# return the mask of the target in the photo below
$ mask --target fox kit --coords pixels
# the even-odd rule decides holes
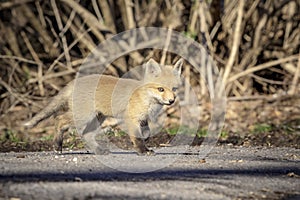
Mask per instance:
[[[86,124],[90,123],[92,119],[99,119],[99,125],[103,122],[106,117],[110,116],[123,118],[126,129],[135,148],[138,154],[150,154],[154,152],[145,147],[144,138],[150,131],[148,123],[152,116],[157,115],[164,105],[170,105],[174,103],[176,98],[176,89],[181,85],[180,77],[183,60],[178,60],[173,67],[167,66],[161,66],[151,58],[145,65],[145,72],[142,80],[126,79],[103,75],[90,75],[79,78],[71,82],[40,112],[29,121],[24,124],[27,127],[32,127],[36,125],[41,121],[55,114],[64,107],[67,111],[62,115],[56,116],[57,121],[56,130],[58,133],[55,139],[58,150],[62,151],[63,134],[71,125],[73,120],[78,121],[82,124]],[[75,93],[74,86],[79,87],[79,92]],[[74,119],[74,116],[79,116],[79,120]],[[75,112],[73,105],[78,107]],[[83,137],[87,132],[83,131]]]

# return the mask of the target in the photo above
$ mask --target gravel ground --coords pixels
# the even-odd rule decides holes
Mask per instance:
[[[133,153],[116,152],[102,156],[90,154],[83,151],[69,152],[59,155],[52,152],[8,153],[0,153],[0,198],[5,199],[121,199],[300,199],[300,149],[286,148],[244,147],[223,145],[214,147],[204,159],[196,153],[202,150],[197,146],[190,149],[188,154],[172,153],[159,153],[155,156],[138,156]],[[124,171],[139,172],[145,173],[131,173],[119,171],[120,169]]]

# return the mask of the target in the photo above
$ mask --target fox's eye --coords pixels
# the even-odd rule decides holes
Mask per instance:
[[[174,87],[172,89],[173,92],[176,92],[178,88]]]
[[[158,91],[160,92],[164,92],[164,88],[162,87],[158,87]]]

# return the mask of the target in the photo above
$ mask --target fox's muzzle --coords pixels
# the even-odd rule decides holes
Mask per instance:
[[[176,97],[177,96],[172,97],[165,101],[167,102],[164,104],[168,105],[172,105],[175,101]]]
[[[169,105],[173,104],[175,101],[175,99],[169,99]]]

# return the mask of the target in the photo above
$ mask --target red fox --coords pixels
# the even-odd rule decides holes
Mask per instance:
[[[181,82],[180,76],[182,71],[183,59],[178,60],[173,67],[167,66],[161,66],[151,58],[145,65],[145,72],[142,80],[120,78],[104,75],[89,75],[76,79],[77,82],[73,81],[60,91],[47,106],[30,120],[23,125],[29,128],[35,126],[41,121],[56,113],[64,108],[68,111],[63,114],[56,117],[57,121],[56,128],[57,133],[55,140],[57,146],[57,150],[62,151],[63,135],[65,131],[69,128],[72,123],[74,112],[73,106],[74,100],[74,86],[79,87],[83,91],[87,88],[92,87],[97,82],[95,90],[92,94],[88,92],[78,94],[80,95],[76,99],[80,102],[75,104],[79,106],[81,123],[87,124],[96,117],[100,119],[100,124],[104,121],[105,117],[112,116],[120,116],[124,119],[124,123],[134,147],[138,154],[152,154],[154,152],[146,147],[144,141],[144,137],[150,130],[148,124],[151,116],[158,114],[164,105],[170,105],[174,103],[176,98],[176,89],[180,86]],[[91,112],[91,102],[94,103],[94,110]],[[93,98],[92,102],[88,100]]]

